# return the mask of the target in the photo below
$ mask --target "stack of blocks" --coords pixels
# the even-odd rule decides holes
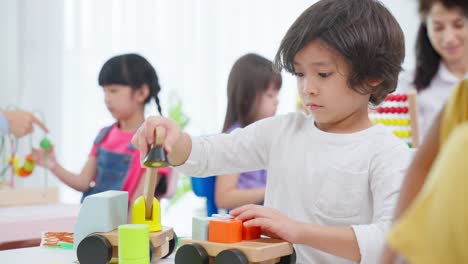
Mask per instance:
[[[233,243],[240,242],[243,240],[252,240],[260,238],[261,231],[259,227],[245,227],[241,220],[234,219],[229,215],[221,215],[215,214],[211,217],[193,217],[192,222],[192,239],[196,240],[223,243]]]
[[[397,136],[406,142],[408,146],[416,148],[419,142],[419,136],[417,126],[417,119],[416,96],[416,92],[411,92],[404,94],[390,94],[385,99],[376,109],[370,109],[370,117],[372,122],[376,124],[382,124],[386,126]]]

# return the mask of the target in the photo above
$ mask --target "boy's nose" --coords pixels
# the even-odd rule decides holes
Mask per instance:
[[[303,91],[305,94],[312,95],[316,95],[318,94],[318,90],[316,86],[311,82],[305,81],[303,87]]]

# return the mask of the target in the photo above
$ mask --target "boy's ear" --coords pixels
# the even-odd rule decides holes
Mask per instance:
[[[367,80],[368,85],[369,85],[373,87],[375,87],[379,85],[383,82],[383,79],[379,78],[371,78]]]
[[[144,102],[149,95],[150,94],[150,90],[148,85],[147,84],[143,84],[140,89],[137,90],[137,93],[138,99],[140,102]]]

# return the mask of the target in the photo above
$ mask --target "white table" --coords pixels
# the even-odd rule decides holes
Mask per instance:
[[[43,231],[68,232],[73,232],[73,228],[78,214],[80,205],[76,204],[72,205],[68,204],[51,204],[47,205],[12,206],[4,207],[0,207],[0,244],[15,241],[25,241],[29,240],[40,239]]]
[[[10,250],[0,251],[0,263],[5,264],[30,263],[33,264],[70,264],[77,263],[76,253],[75,250],[54,249],[37,247],[33,247],[29,248],[26,248]],[[166,259],[152,261],[153,264],[174,264],[174,253]]]

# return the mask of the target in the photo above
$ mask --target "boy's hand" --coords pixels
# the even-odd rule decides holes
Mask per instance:
[[[42,149],[33,148],[32,153],[33,158],[36,163],[37,164],[41,166],[46,167],[46,160],[45,162],[46,150]],[[53,146],[48,150],[47,155],[47,168],[51,170],[52,170],[57,166],[57,162],[54,150],[54,146]]]
[[[164,140],[163,146],[167,153],[170,153],[174,145],[177,141],[181,135],[181,131],[178,125],[175,121],[159,116],[153,116],[146,119],[146,120],[140,127],[132,138],[131,143],[140,150],[140,156],[145,157],[151,145],[154,141],[156,127],[163,127],[166,132],[166,136]]]
[[[229,213],[237,218],[235,219],[246,220],[243,225],[248,226],[257,226],[261,227],[263,233],[273,238],[279,238],[292,243],[297,243],[303,224],[303,223],[287,217],[277,210],[275,209],[262,206],[250,204],[236,208]]]

